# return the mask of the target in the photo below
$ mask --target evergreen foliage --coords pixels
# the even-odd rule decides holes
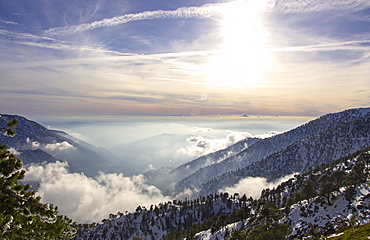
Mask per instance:
[[[25,172],[22,168],[22,161],[9,151],[5,145],[0,144],[0,239],[69,239],[73,237],[75,233],[75,229],[71,220],[66,217],[57,214],[57,208],[50,204],[45,204],[40,202],[40,197],[36,197],[34,192],[29,191],[29,185],[22,185],[17,182],[24,178]],[[5,127],[0,128],[1,132],[5,135],[10,136],[14,136],[15,132],[13,128],[17,125],[17,120],[8,121]]]
[[[103,224],[81,224],[79,228],[78,239],[127,239],[133,236],[137,236],[146,239],[159,239],[170,240],[185,239],[189,240],[197,239],[197,234],[203,231],[213,234],[217,234],[218,238],[233,240],[238,239],[299,239],[305,236],[320,236],[336,230],[334,226],[343,227],[356,225],[356,214],[353,214],[354,219],[340,219],[334,224],[330,223],[324,227],[309,223],[307,227],[293,233],[290,228],[291,222],[287,217],[291,210],[298,207],[292,205],[307,202],[314,206],[326,206],[332,205],[340,190],[350,205],[354,199],[357,187],[368,181],[370,161],[370,147],[360,151],[343,158],[321,165],[280,184],[277,188],[263,190],[259,199],[255,200],[244,195],[223,193],[215,194],[191,200],[186,199],[152,205],[149,210],[142,206],[138,207],[134,213],[125,213],[111,214],[108,219],[103,220]],[[238,223],[238,229],[228,228],[227,224]],[[302,206],[301,214],[311,214],[307,208]]]
[[[248,227],[244,229],[237,230],[232,232],[230,237],[225,238],[231,240],[237,240],[241,239],[250,240],[266,240],[273,239],[277,240],[284,239],[289,233],[289,225],[278,222],[283,216],[279,211],[278,206],[273,203],[264,203],[259,200],[255,204],[255,208],[256,212],[251,217],[248,222]]]
[[[209,229],[213,232],[230,223],[246,220],[245,227],[225,234],[225,239],[233,240],[246,239],[286,239],[291,231],[288,224],[280,221],[289,213],[290,205],[306,200],[313,200],[319,203],[331,204],[333,200],[335,191],[339,191],[340,188],[345,187],[345,197],[350,204],[355,194],[355,187],[368,181],[369,176],[370,156],[370,147],[369,147],[355,153],[342,158],[317,167],[313,170],[309,169],[306,173],[297,175],[294,178],[282,183],[274,189],[264,189],[259,200],[250,201],[244,208],[234,209],[229,219],[225,224],[221,226],[217,224],[219,221],[217,216],[212,217],[197,225],[193,225],[190,229],[186,229],[179,232],[172,232],[162,239],[194,239],[194,235],[199,232]],[[313,224],[306,234],[311,235],[318,236],[322,235],[325,231],[334,231],[331,229],[317,229]],[[343,223],[345,226],[351,223]],[[244,196],[238,199],[246,198]],[[252,208],[254,212],[251,214]]]
[[[347,229],[343,232],[339,232],[342,234],[336,233],[338,234],[335,234],[340,236],[330,237],[331,240],[365,240],[369,239],[370,233],[370,223],[368,223],[361,226],[351,228]],[[318,238],[313,238],[316,239],[322,239],[322,237],[316,237]]]

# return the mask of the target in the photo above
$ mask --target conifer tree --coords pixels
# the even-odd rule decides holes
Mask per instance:
[[[22,168],[23,166],[22,161],[9,151],[5,145],[0,144],[0,239],[65,239],[72,238],[76,232],[71,220],[66,217],[57,214],[57,208],[50,204],[40,203],[41,198],[35,196],[35,192],[29,191],[29,185],[22,185],[17,182],[24,178],[25,172]],[[5,126],[0,128],[0,132],[8,136],[14,136],[15,132],[13,128],[17,125],[17,120],[7,121]]]

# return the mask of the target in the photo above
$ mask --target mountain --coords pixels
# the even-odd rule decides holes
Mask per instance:
[[[310,167],[350,154],[370,145],[370,129],[369,124],[370,108],[345,110],[347,111],[325,115],[317,119],[284,133],[265,139],[259,141],[238,153],[219,162],[199,169],[195,172],[175,184],[167,193],[174,195],[191,188],[195,194],[205,195],[216,192],[221,189],[231,186],[243,178],[250,176],[257,177],[264,177],[271,181],[288,174],[305,171]],[[186,165],[178,167],[183,169]]]
[[[144,139],[139,140],[126,144],[120,144],[109,149],[114,153],[119,156],[126,156],[131,159],[135,164],[136,169],[138,174],[144,172],[143,170],[148,169],[149,164],[155,168],[159,168],[163,166],[168,166],[171,161],[183,163],[189,161],[190,158],[180,157],[176,155],[176,150],[186,147],[186,139],[191,135],[167,134],[162,134],[154,136]]]
[[[150,183],[151,185],[160,186],[166,186],[169,179],[163,178],[163,176],[167,176],[173,169],[174,168],[167,167],[163,167],[155,170],[150,170],[146,172],[143,174],[149,184]]]
[[[71,171],[82,172],[89,176],[93,176],[97,174],[98,171],[109,172],[115,169],[116,171],[124,170],[121,168],[117,168],[114,164],[112,157],[94,146],[73,137],[62,131],[50,130],[38,123],[27,119],[21,116],[13,115],[1,114],[0,121],[6,121],[16,119],[18,120],[18,124],[14,129],[17,134],[13,137],[8,137],[0,134],[0,142],[11,148],[13,148],[20,153],[19,158],[24,159],[25,164],[46,162],[65,161],[69,163]]]
[[[175,183],[185,178],[191,174],[195,172],[201,168],[214,164],[218,163],[231,156],[238,153],[246,148],[262,139],[259,138],[247,138],[240,141],[227,148],[219,150],[218,151],[201,156],[198,158],[169,171],[158,174],[150,176],[150,178],[147,178],[148,182],[154,185],[160,189],[164,191],[166,190]]]
[[[192,161],[182,165],[168,173],[169,174],[165,177],[171,180],[170,182],[177,182],[187,177],[202,168],[217,164],[223,161],[228,158],[232,157],[236,154],[244,150],[250,146],[261,140],[260,138],[247,138],[240,141],[227,148],[211,153],[204,155]]]
[[[223,239],[227,236],[231,239],[254,239],[262,234],[270,237],[265,239],[283,239],[274,237],[276,233],[286,235],[291,239],[300,239],[304,236],[317,236],[332,233],[341,228],[346,227],[365,224],[370,222],[370,188],[368,183],[370,160],[370,148],[367,148],[346,157],[331,161],[302,174],[298,174],[293,178],[272,189],[263,190],[259,199],[248,198],[244,195],[223,193],[210,195],[190,200],[185,199],[153,205],[148,209],[139,206],[134,213],[124,213],[110,214],[109,219],[104,219],[101,224],[80,224],[76,240],[89,239],[123,239],[130,240],[137,236],[144,240],[161,239],[165,240],[190,239],[202,239],[206,240]]]

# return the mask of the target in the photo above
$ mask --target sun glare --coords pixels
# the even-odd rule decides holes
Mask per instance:
[[[220,53],[213,58],[208,66],[209,85],[238,88],[255,88],[260,84],[259,80],[263,71],[268,65],[268,54],[264,46],[266,35],[262,23],[261,14],[265,9],[267,5],[267,1],[263,0],[251,0],[247,1],[239,0],[230,3],[225,6],[224,12],[224,16],[221,22],[222,26],[222,34],[224,41]]]

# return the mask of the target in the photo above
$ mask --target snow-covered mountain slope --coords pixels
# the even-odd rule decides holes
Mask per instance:
[[[311,232],[317,235],[327,235],[347,226],[351,225],[355,226],[365,224],[370,222],[370,188],[368,184],[363,184],[356,187],[354,196],[350,203],[345,198],[345,188],[341,189],[333,195],[333,202],[329,205],[326,203],[315,202],[315,199],[305,200],[293,205],[290,209],[288,215],[280,221],[289,223],[291,230],[289,237],[291,239],[302,239],[303,236],[308,235],[312,235]],[[223,239],[234,231],[242,229],[247,226],[248,220],[244,220],[238,222],[232,223],[215,230],[208,229],[195,234],[196,239],[201,240],[210,240]]]
[[[259,141],[245,149],[239,153],[220,162],[200,169],[177,183],[168,193],[175,194],[181,192],[187,189],[200,189],[202,194],[211,193],[221,188],[237,183],[238,180],[248,176],[260,176],[269,178],[271,180],[276,179],[277,175],[262,174],[259,169],[272,168],[276,168],[284,170],[282,173],[292,173],[292,171],[285,171],[285,169],[297,164],[301,167],[291,168],[296,171],[304,171],[311,166],[340,157],[370,145],[368,120],[362,123],[360,122],[355,123],[355,120],[364,119],[370,117],[370,108],[364,109],[353,109],[338,113],[325,115],[308,123],[287,132]],[[309,151],[320,150],[322,155],[319,159],[317,154]],[[359,127],[352,129],[350,124],[357,124]],[[358,128],[364,124],[364,131]],[[347,129],[340,126],[348,124]],[[245,170],[254,165],[249,172]],[[302,165],[302,160],[309,162]],[[228,180],[236,175],[235,180]],[[349,132],[352,134],[347,136],[345,131]],[[338,139],[335,134],[341,134]],[[305,147],[307,142],[311,147]],[[342,146],[335,146],[338,142]],[[305,159],[298,155],[305,155]],[[273,160],[276,164],[269,164]],[[329,152],[323,152],[327,148]],[[283,158],[281,161],[276,157]],[[331,158],[326,158],[327,154]],[[342,139],[346,142],[341,143]]]
[[[339,127],[323,133],[309,137],[287,147],[287,148],[280,151],[248,166],[235,171],[224,174],[219,177],[200,185],[200,194],[202,195],[235,185],[242,179],[246,177],[263,177],[271,181],[296,172],[304,172],[310,168],[313,168],[319,165],[342,157],[360,150],[366,147],[370,146],[370,118],[364,118],[342,125]]]
[[[149,210],[139,206],[135,213],[128,213],[124,214],[120,213],[110,215],[110,219],[103,220],[103,224],[82,224],[78,232],[76,239],[128,240],[138,237],[144,240],[160,239],[170,232],[189,228],[194,224],[199,224],[206,219],[216,215],[227,214],[231,214],[232,209],[245,207],[249,203],[244,200],[229,199],[229,194],[225,195],[208,196],[207,198],[201,198],[191,201],[178,201],[162,203],[157,206],[151,206]]]
[[[196,236],[200,239],[214,240],[234,235],[233,231],[238,230],[241,234],[248,234],[248,230],[256,224],[271,224],[278,227],[283,224],[291,229],[290,236],[300,239],[307,234],[324,234],[334,231],[339,228],[353,224],[363,224],[370,221],[370,190],[369,183],[370,152],[367,148],[349,156],[333,161],[302,174],[300,174],[272,189],[265,189],[258,200],[247,199],[245,195],[241,197],[237,194],[228,194],[212,195],[191,200],[185,200],[163,203],[158,206],[151,206],[149,210],[139,207],[135,213],[115,214],[110,215],[110,219],[105,219],[102,224],[81,224],[76,239],[132,239],[136,236],[142,239],[155,240],[164,238],[173,240],[180,239],[191,239]],[[275,206],[275,212],[271,210],[270,206]]]
[[[353,197],[350,201],[346,200],[346,188],[341,188],[338,193],[337,191],[330,197],[334,200],[330,203],[315,201],[316,199],[305,200],[292,206],[287,217],[292,229],[291,237],[298,237],[303,235],[310,231],[320,232],[326,235],[351,224],[360,225],[370,222],[370,187],[368,183],[358,186],[354,190],[355,192]]]
[[[267,221],[273,226],[277,227],[285,224],[290,229],[287,233],[289,239],[301,239],[305,236],[314,236],[327,235],[345,227],[362,225],[370,222],[370,188],[369,181],[370,156],[369,147],[350,156],[336,160],[299,175],[287,181],[272,189],[266,189],[262,191],[260,199],[251,203],[251,213],[245,220],[236,222],[229,223],[219,228],[207,229],[196,234],[197,239],[208,240],[223,239],[226,235],[234,239],[244,239],[244,237],[257,232],[252,230],[258,222],[263,224]],[[271,222],[271,211],[264,211],[262,207],[270,204],[275,204],[277,211],[274,217],[275,223]],[[258,226],[257,231],[262,229],[263,233],[264,226]],[[265,236],[270,236],[270,240],[272,232],[269,233],[265,232]],[[181,237],[188,237],[191,235],[186,234]],[[232,231],[239,232],[236,234]]]
[[[171,183],[180,181],[181,180],[194,173],[198,170],[205,167],[215,164],[217,164],[228,158],[233,156],[238,153],[251,146],[262,139],[259,138],[247,138],[240,141],[227,148],[202,156],[192,161],[182,165],[168,173],[165,177],[170,180]]]
[[[70,170],[82,171],[89,176],[95,175],[99,171],[108,171],[109,167],[112,165],[110,160],[100,153],[101,151],[93,146],[80,140],[76,139],[64,132],[60,131],[50,130],[43,126],[35,122],[20,116],[2,114],[0,118],[4,123],[9,120],[18,119],[18,124],[14,129],[17,134],[13,137],[9,137],[0,135],[0,142],[16,150],[21,153],[18,157],[22,159],[24,156],[26,163],[36,162],[35,163],[55,161],[55,159],[68,162],[72,167]]]

